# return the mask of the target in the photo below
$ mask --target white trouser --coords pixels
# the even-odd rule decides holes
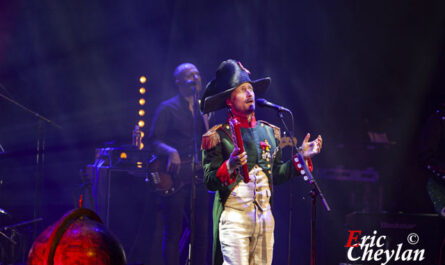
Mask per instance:
[[[219,235],[224,262],[223,265],[270,265],[272,262],[274,238],[274,219],[271,211],[269,210],[263,212],[252,202],[252,206],[242,211],[226,207],[222,213],[219,224]]]

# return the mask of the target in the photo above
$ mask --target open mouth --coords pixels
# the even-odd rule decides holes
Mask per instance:
[[[246,103],[252,103],[255,101],[252,99],[248,99],[247,98]]]

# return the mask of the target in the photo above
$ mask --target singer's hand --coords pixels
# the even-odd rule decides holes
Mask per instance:
[[[247,163],[247,156],[246,152],[240,153],[240,152],[239,148],[235,148],[232,152],[229,159],[229,164],[230,170],[234,170],[238,168]]]
[[[312,157],[317,154],[320,153],[322,146],[322,139],[321,135],[317,135],[319,136],[313,141],[309,142],[310,134],[309,132],[304,139],[301,147],[302,151],[302,154],[305,159]]]
[[[167,172],[173,174],[179,174],[180,169],[181,165],[181,160],[178,152],[176,149],[169,151],[169,154],[167,166]]]

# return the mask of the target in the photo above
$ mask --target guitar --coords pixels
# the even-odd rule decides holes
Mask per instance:
[[[177,192],[187,184],[189,184],[195,181],[199,183],[203,183],[202,174],[202,165],[201,161],[198,162],[197,169],[193,170],[193,160],[186,160],[181,162],[180,170],[178,174],[174,173],[167,172],[166,170],[168,162],[168,156],[159,156],[153,155],[149,162],[148,168],[149,172],[149,180],[152,184],[155,192],[164,197],[172,195]]]

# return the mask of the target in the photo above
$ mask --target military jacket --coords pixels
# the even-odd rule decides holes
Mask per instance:
[[[213,265],[223,264],[221,249],[219,239],[219,219],[224,209],[224,205],[233,188],[241,181],[243,181],[243,177],[239,174],[234,176],[235,181],[229,185],[221,182],[217,175],[218,169],[229,159],[230,155],[234,148],[234,145],[228,123],[224,123],[213,127],[204,135],[202,144],[204,176],[205,182],[209,190],[216,191],[213,209],[213,236],[214,240],[213,245]],[[280,147],[280,128],[263,121],[258,121],[254,127],[250,128],[245,128],[241,127],[241,133],[243,138],[245,150],[247,154],[247,163],[249,171],[256,165],[260,166],[267,176],[269,180],[269,185],[274,185],[283,183],[298,174],[291,161],[283,162]],[[272,186],[269,190],[273,191]]]

